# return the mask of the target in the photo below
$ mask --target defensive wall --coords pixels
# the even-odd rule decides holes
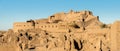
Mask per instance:
[[[111,50],[114,51],[120,51],[120,38],[119,40],[120,36],[120,21],[116,21],[116,22],[112,24],[111,29]]]

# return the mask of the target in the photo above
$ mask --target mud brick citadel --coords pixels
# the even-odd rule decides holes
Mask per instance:
[[[115,21],[114,23],[110,24],[105,24],[101,22],[100,23],[99,16],[94,16],[92,12],[90,11],[74,11],[72,10],[67,13],[65,13],[63,12],[54,14],[45,19],[29,20],[25,22],[15,22],[13,25],[13,29],[9,30],[6,32],[0,32],[0,51],[32,51],[30,50],[37,51],[120,51],[120,21]]]
[[[75,12],[71,10],[69,13],[58,13],[51,16],[46,19],[32,20],[30,20],[26,22],[18,22],[14,23],[14,31],[17,32],[20,30],[36,29],[40,29],[45,30],[51,32],[66,32],[70,31],[73,32],[80,32],[80,30],[93,29],[97,29],[101,27],[99,26],[103,24],[99,21],[99,17],[97,16],[93,16],[92,12],[88,11]]]

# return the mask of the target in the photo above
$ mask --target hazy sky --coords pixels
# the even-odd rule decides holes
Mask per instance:
[[[93,12],[95,16],[99,16],[100,17],[100,21],[101,21],[108,24],[109,23],[111,23],[115,21],[116,20],[120,20],[120,0],[0,0],[0,30],[8,30],[6,29],[12,28],[14,22],[23,22],[30,19],[33,19],[46,18],[51,15],[58,12],[69,12],[70,9],[71,11],[71,9],[75,11],[88,10],[92,11]]]

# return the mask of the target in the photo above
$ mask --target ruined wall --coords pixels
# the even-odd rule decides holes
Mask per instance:
[[[44,30],[48,29],[52,29],[50,28],[54,29],[58,29],[59,25],[57,24],[50,24],[44,23],[42,24],[35,24],[35,28],[39,28]]]
[[[89,20],[90,17],[90,19],[95,17],[95,15],[94,17],[90,11],[87,11],[75,12],[72,11],[70,12],[66,15],[65,21],[67,22],[78,21],[78,20],[82,21],[83,17],[84,18]]]
[[[14,32],[18,32],[16,31],[21,30],[33,29],[34,27],[32,23],[22,22],[16,22],[15,24],[14,22],[13,28]]]
[[[47,23],[48,21],[48,19],[38,19],[33,21],[35,21],[35,24]]]
[[[60,32],[58,33],[63,32],[67,32],[68,30],[64,28],[63,29],[59,28],[61,27],[60,24],[54,23],[50,24],[45,23],[41,24],[35,24],[35,27],[36,29],[39,28],[43,30],[45,30],[49,32]],[[63,27],[64,27],[64,26],[63,25]]]
[[[99,17],[95,17],[90,19],[89,17],[86,21],[85,24],[86,29],[98,29],[99,28],[100,29],[102,24],[104,24],[100,22],[98,18]]]
[[[56,20],[62,20],[60,21],[70,22],[80,20],[82,20],[83,16],[84,18],[85,16],[87,19],[88,21],[90,17],[90,19],[96,17],[94,16],[93,15],[91,11],[87,11],[75,12],[71,10],[70,12],[66,13],[58,13],[53,15],[48,18],[49,22],[52,22]],[[87,17],[88,17],[89,18],[87,18]]]
[[[118,46],[118,50],[120,51],[120,39],[119,41],[120,37],[120,22],[119,22],[118,26],[118,30],[117,37],[118,35],[117,39],[118,41],[117,40]]]
[[[120,39],[119,41],[120,35],[120,21],[116,21],[116,22],[112,24],[111,29],[111,47],[112,51],[120,51]]]
[[[63,11],[62,13],[58,13],[53,15],[48,18],[49,23],[50,22],[59,21],[63,21],[65,19],[66,15]]]

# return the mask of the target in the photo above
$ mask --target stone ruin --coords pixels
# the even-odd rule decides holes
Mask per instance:
[[[120,51],[120,39],[119,41],[120,33],[120,21],[116,21],[115,23],[111,24],[105,24],[99,21],[99,17],[98,16],[94,16],[92,12],[90,11],[86,11],[74,12],[72,9],[70,12],[66,13],[57,13],[45,19],[29,20],[25,22],[15,22],[13,26],[13,29],[9,29],[8,31],[0,31],[0,51]]]

